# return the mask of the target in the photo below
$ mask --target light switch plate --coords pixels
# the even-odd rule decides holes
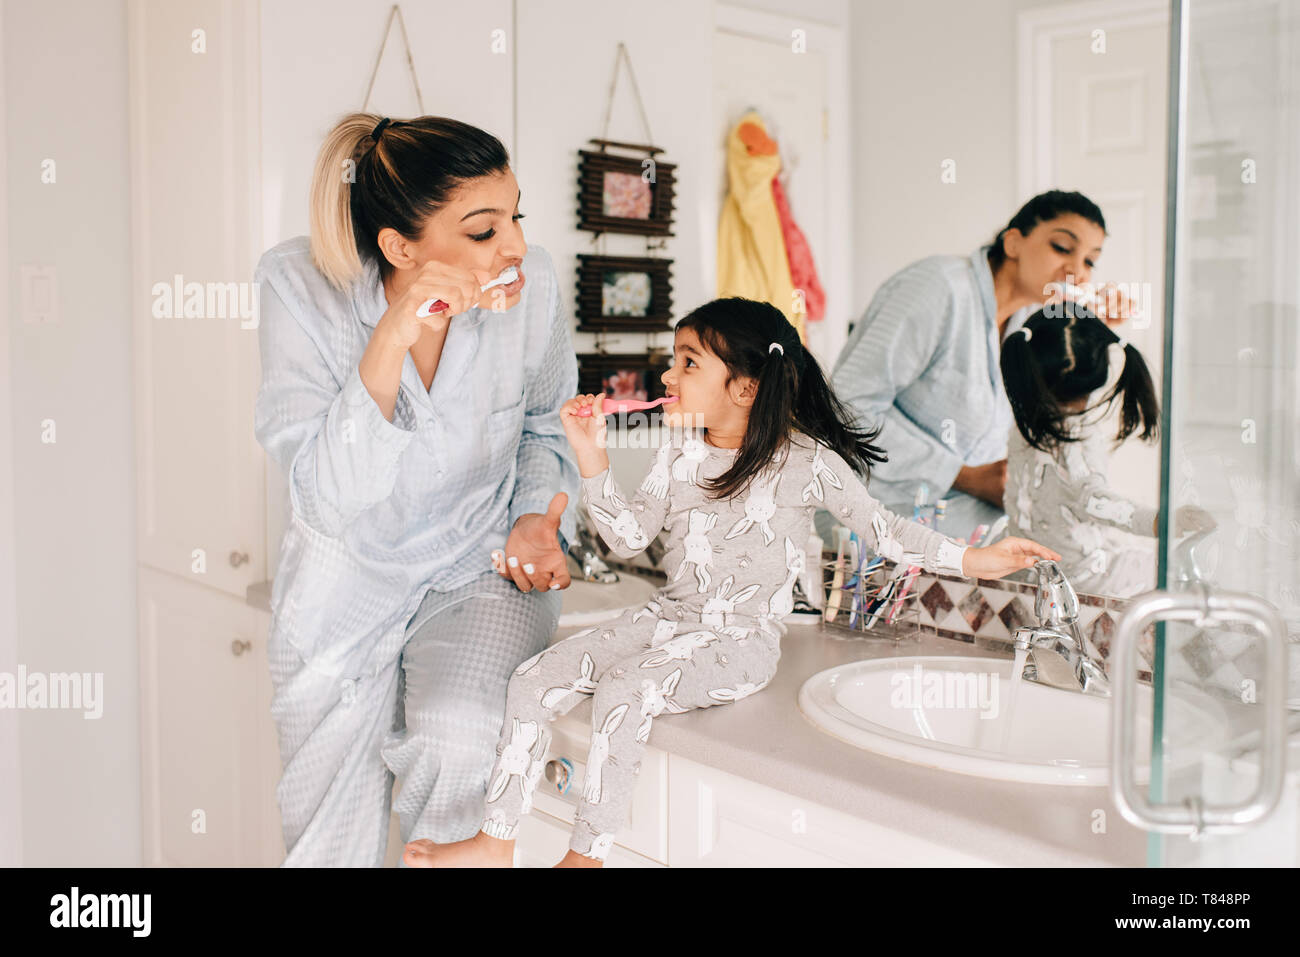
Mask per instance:
[[[25,323],[59,324],[56,266],[50,265],[22,264],[20,268],[21,298],[20,306],[22,318]]]

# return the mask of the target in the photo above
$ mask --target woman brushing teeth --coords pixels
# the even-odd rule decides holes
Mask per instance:
[[[381,866],[391,811],[398,812],[402,840],[457,841],[477,832],[482,816],[484,781],[494,762],[509,678],[517,664],[548,646],[569,577],[564,554],[575,533],[569,502],[578,492],[578,476],[557,411],[577,388],[577,368],[553,264],[545,249],[524,243],[519,187],[502,143],[486,131],[446,118],[425,116],[402,122],[353,113],[338,122],[319,150],[311,193],[311,236],[290,239],[265,253],[258,267],[263,384],[257,400],[256,436],[288,478],[292,511],[275,576],[268,654],[275,693],[272,701],[285,767],[279,794],[287,866]],[[512,268],[518,275],[485,289]]]

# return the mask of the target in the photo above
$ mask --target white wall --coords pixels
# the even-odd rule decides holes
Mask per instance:
[[[946,0],[909,0],[905,3],[871,0],[852,4],[851,31],[854,142],[855,314],[860,317],[877,288],[894,272],[917,259],[937,253],[968,253],[995,235],[1028,198],[1016,189],[1016,17],[1021,10],[1069,3],[1065,0],[982,0],[960,4]],[[957,162],[957,183],[945,184],[940,181],[940,163],[950,158]]]
[[[0,276],[0,306],[4,319],[0,324],[0,370],[5,373],[0,379],[0,672],[16,674],[18,666],[16,592],[17,554],[14,532],[13,464],[13,436],[11,378],[9,272],[7,268]],[[21,754],[17,720],[0,717],[0,816],[0,867],[17,867],[22,865]],[[6,125],[0,122],[0,260],[9,264],[7,216],[8,177]],[[5,74],[4,7],[0,5],[0,107],[4,103],[6,91]]]
[[[595,252],[591,234],[576,229],[577,151],[601,131],[618,41],[627,45],[655,144],[665,149],[663,160],[679,164],[675,235],[662,255],[673,259],[673,299],[677,313],[714,297],[713,274],[700,266],[713,261],[718,199],[706,174],[715,137],[707,100],[712,86],[713,3],[708,0],[660,0],[649,16],[644,6],[595,0],[490,0],[472,5],[439,0],[403,7],[426,112],[453,116],[491,131],[506,144],[521,189],[526,239],[549,250],[558,269],[564,310],[572,317],[578,252]],[[360,106],[379,44],[390,0],[262,0],[264,245],[308,232],[307,191],[316,150],[335,117]],[[400,118],[418,113],[395,25],[370,109]],[[608,138],[639,143],[646,140],[626,72],[619,81]],[[824,0],[812,5],[786,0],[766,0],[743,5],[847,26],[847,0]],[[283,480],[277,468],[269,469],[268,538],[272,569],[286,519]],[[640,481],[644,455],[637,450],[614,451],[619,476]],[[643,238],[611,235],[603,239],[608,254],[644,255]],[[610,350],[646,351],[654,340],[645,334],[609,338]],[[501,27],[510,39],[506,56],[490,51],[491,30]],[[594,336],[575,332],[576,351],[591,351]]]
[[[124,4],[115,0],[6,0],[3,13],[8,267],[8,361],[2,371],[10,395],[16,608],[16,660],[32,672],[103,672],[104,716],[94,721],[73,710],[0,711],[5,735],[17,727],[21,750],[22,860],[26,866],[138,866],[141,860],[139,742],[135,570],[135,496],[129,262],[127,67]],[[25,324],[18,314],[18,266],[24,263],[53,264],[58,270],[59,325]],[[55,159],[57,182],[41,184],[41,162]],[[55,419],[56,443],[40,442],[44,419]],[[0,643],[0,670],[10,668]]]

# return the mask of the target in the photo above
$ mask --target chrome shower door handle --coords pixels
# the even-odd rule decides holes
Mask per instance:
[[[1238,831],[1268,816],[1277,807],[1282,793],[1286,767],[1285,719],[1286,715],[1287,631],[1275,606],[1251,594],[1214,591],[1204,586],[1191,591],[1151,591],[1134,598],[1120,621],[1112,643],[1111,666],[1112,682],[1110,796],[1127,822],[1149,831],[1189,834]],[[1255,792],[1241,804],[1209,805],[1197,798],[1189,798],[1182,804],[1151,804],[1137,788],[1134,778],[1135,685],[1138,638],[1146,626],[1157,620],[1193,622],[1202,626],[1216,622],[1245,621],[1262,637],[1267,655],[1260,699],[1263,703],[1264,725],[1260,758],[1260,776]]]

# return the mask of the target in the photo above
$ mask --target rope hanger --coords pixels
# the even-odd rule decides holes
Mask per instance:
[[[394,4],[390,10],[374,67],[372,71],[360,112],[367,112],[367,107],[391,31],[392,22],[395,16],[399,24],[409,72],[413,83],[420,115],[425,115],[425,110],[412,56],[411,49],[403,17],[398,4]]]
[[[609,90],[604,122],[602,129],[601,140],[608,140],[608,132],[619,75],[620,65],[626,64],[634,96],[646,135],[648,144],[654,142],[643,103],[635,77],[629,54],[624,43],[620,41],[617,47],[615,64]]]

